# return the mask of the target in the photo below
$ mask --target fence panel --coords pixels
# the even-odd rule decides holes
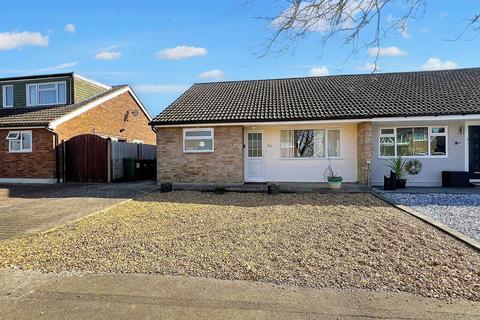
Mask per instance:
[[[112,153],[111,151],[112,171],[112,180],[114,181],[122,178],[124,173],[123,162],[124,159],[147,160],[156,160],[156,145],[151,145],[141,144],[122,142],[112,141],[111,143]]]

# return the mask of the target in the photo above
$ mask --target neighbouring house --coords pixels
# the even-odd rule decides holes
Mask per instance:
[[[127,85],[117,86],[110,86],[85,78],[74,73],[56,74],[6,78],[0,79],[0,183],[18,182],[45,183],[61,182],[63,176],[61,162],[61,143],[79,135],[92,134],[118,141],[155,144],[155,133],[148,124],[151,117],[131,88]]]
[[[441,170],[469,171],[471,179],[480,179],[480,68],[443,71],[392,73],[360,75],[346,75],[266,80],[241,81],[195,84],[150,123],[157,131],[157,176],[159,181],[170,181],[176,183],[223,183],[227,184],[251,182],[324,182],[324,172],[330,162],[336,172],[348,182],[376,185],[383,185],[383,176],[389,172],[386,161],[397,155],[421,160],[423,168],[419,175],[408,176],[408,185],[432,186],[441,185]]]

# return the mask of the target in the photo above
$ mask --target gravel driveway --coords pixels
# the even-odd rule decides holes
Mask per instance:
[[[361,288],[383,291],[405,291],[431,297],[450,298],[462,298],[480,301],[480,254],[436,229],[368,194],[285,194],[270,196],[265,194],[229,193],[222,195],[190,191],[177,191],[164,194],[156,192],[130,202],[47,233],[28,236],[24,238],[0,242],[0,267],[17,267],[48,272],[81,271],[100,273],[147,273],[258,281],[312,287]]]
[[[401,193],[394,193],[384,192],[382,195],[395,203],[408,206],[461,232],[479,241],[480,241],[480,194],[456,194],[435,193],[423,194]]]

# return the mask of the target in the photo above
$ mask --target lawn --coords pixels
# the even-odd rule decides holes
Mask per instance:
[[[264,194],[228,193],[224,195],[196,192],[179,191],[168,193],[155,193],[43,234],[34,235],[19,239],[0,242],[0,267],[16,267],[50,272],[75,271],[128,273],[151,273],[248,280],[313,287],[362,288],[391,291],[405,291],[432,297],[449,298],[463,298],[480,301],[480,254],[445,234],[367,194],[286,194],[270,196]]]

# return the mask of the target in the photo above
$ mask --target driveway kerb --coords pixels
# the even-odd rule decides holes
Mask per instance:
[[[454,229],[449,226],[421,213],[407,206],[397,204],[384,197],[380,194],[374,191],[370,192],[376,197],[401,210],[431,225],[455,238],[475,249],[480,252],[480,242],[479,242],[460,232]]]

